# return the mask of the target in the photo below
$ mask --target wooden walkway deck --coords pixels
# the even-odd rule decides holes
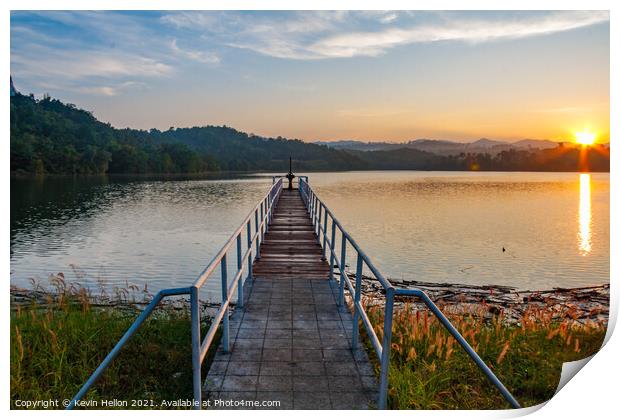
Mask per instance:
[[[352,316],[347,310],[336,305],[337,284],[329,279],[329,264],[322,260],[322,251],[307,211],[298,191],[283,190],[267,233],[260,249],[261,258],[255,262],[253,267],[254,279],[246,283],[248,292],[244,309],[235,310],[231,318],[230,335],[230,352],[224,353],[221,345],[210,367],[204,387],[205,395],[214,409],[236,408],[297,409],[365,409],[373,406],[376,399],[376,381],[372,367],[364,350],[351,351]],[[280,405],[252,406],[248,401],[264,404],[269,401],[277,401]]]
[[[258,278],[289,279],[327,279],[329,275],[329,267],[326,261],[322,260],[322,249],[314,232],[311,220],[304,204],[297,190],[283,190],[267,233],[260,249],[260,259],[253,266],[254,276]]]

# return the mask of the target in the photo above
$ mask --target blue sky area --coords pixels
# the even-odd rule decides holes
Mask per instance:
[[[575,131],[594,130],[603,142],[609,139],[609,13],[597,11],[501,12],[394,12],[390,11],[232,12],[74,12],[11,12],[11,71],[17,90],[39,96],[45,93],[92,111],[98,118],[117,127],[158,128],[223,124],[256,134],[315,140],[347,139],[404,141],[416,138],[440,138],[466,141],[484,137],[511,140],[526,138],[568,139]]]

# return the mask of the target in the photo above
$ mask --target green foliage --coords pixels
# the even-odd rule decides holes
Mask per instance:
[[[152,141],[146,132],[137,130],[118,130],[95,119],[91,113],[78,109],[73,104],[66,104],[48,97],[38,101],[31,97],[18,94],[11,98],[11,171],[15,172],[69,174],[140,173],[194,173],[220,170],[217,162],[210,154],[193,152],[189,147],[182,144],[170,144]]]
[[[153,129],[149,131],[128,129],[116,129],[95,119],[91,113],[53,99],[47,98],[38,101],[30,97],[19,94],[11,98],[11,171],[31,173],[84,174],[199,173],[222,170],[239,171],[262,170],[287,170],[289,156],[294,156],[297,170],[364,169],[364,162],[348,153],[313,144],[305,143],[299,140],[271,139],[246,134],[225,126],[221,127],[210,126],[179,129],[172,128],[163,132]]]

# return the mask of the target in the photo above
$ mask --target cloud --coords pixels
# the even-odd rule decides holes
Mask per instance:
[[[88,94],[92,94],[98,96],[115,96],[118,94],[118,90],[116,88],[108,86],[95,86],[91,87],[85,87],[77,89],[77,91]]]
[[[398,18],[398,15],[395,13],[390,13],[380,18],[380,22],[384,24],[387,24],[392,22]]]
[[[213,27],[217,24],[218,20],[217,18],[218,12],[177,12],[164,15],[159,19],[163,22],[174,26],[178,28],[202,28]]]
[[[155,12],[11,12],[11,70],[15,76],[33,86],[63,86],[83,93],[113,96],[132,88],[131,82],[150,83],[154,79],[180,74],[189,62],[202,64],[207,68],[219,65],[241,49],[276,58],[302,60],[340,59],[362,56],[371,57],[383,54],[396,47],[417,43],[446,42],[478,43],[558,33],[609,21],[609,12],[601,11],[513,12],[429,12],[387,11],[309,11],[257,12],[253,11]]]
[[[184,28],[203,32],[203,38],[232,47],[251,50],[267,56],[286,59],[317,59],[380,55],[395,47],[409,44],[447,41],[477,43],[545,35],[567,31],[609,21],[609,13],[605,11],[570,11],[521,13],[515,12],[498,15],[471,12],[467,14],[454,12],[437,13],[429,12],[410,13],[406,12],[372,11],[351,12],[342,11],[338,12],[250,13],[179,13],[162,16],[162,21]]]
[[[160,17],[161,22],[178,28],[197,32],[205,42],[235,48],[252,50],[268,56],[283,58],[309,59],[316,58],[315,54],[307,50],[306,46],[315,40],[318,35],[333,33],[346,26],[354,23],[350,18],[353,14],[347,11],[303,11],[293,12],[173,12]]]
[[[60,76],[69,79],[78,79],[95,77],[114,78],[121,76],[144,77],[158,77],[171,74],[173,70],[171,66],[148,57],[138,56],[123,53],[100,51],[56,51],[45,56],[40,56],[13,54],[11,58],[12,65],[16,67],[20,73],[36,75],[41,77]]]
[[[144,83],[129,81],[110,86],[69,86],[64,88],[67,90],[74,91],[87,94],[98,96],[116,96],[132,88],[143,87]]]
[[[213,53],[187,49],[183,49],[178,46],[177,39],[173,39],[170,45],[173,52],[178,55],[192,60],[207,64],[218,64],[220,61],[220,57]]]
[[[13,12],[11,16],[11,73],[24,85],[39,93],[42,89],[54,91],[68,91],[101,96],[115,96],[144,85],[150,80],[170,76],[176,71],[168,46],[161,42],[161,35],[144,23],[144,16],[112,12]]]
[[[608,12],[595,12],[559,12],[548,16],[517,20],[454,20],[442,24],[426,25],[421,25],[406,29],[392,28],[381,31],[369,32],[356,32],[336,35],[325,38],[307,47],[307,50],[319,57],[377,56],[396,46],[415,43],[425,43],[443,41],[456,41],[476,43],[505,39],[512,39],[557,33],[608,21],[609,17]]]

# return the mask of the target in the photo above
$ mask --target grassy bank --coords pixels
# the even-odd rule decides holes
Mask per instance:
[[[532,305],[517,324],[505,324],[501,314],[491,314],[486,306],[479,306],[466,313],[452,314],[448,316],[455,326],[523,406],[532,406],[546,401],[552,397],[558,385],[563,362],[581,359],[593,354],[601,347],[606,329],[606,323],[598,322],[579,323],[567,316],[562,322],[552,321],[554,313]],[[420,311],[407,305],[395,311],[390,370],[389,407],[395,409],[487,409],[510,408],[508,404],[436,318],[426,311]],[[383,307],[367,306],[368,314],[380,338],[382,339]],[[375,357],[375,366],[378,372],[378,363]],[[375,352],[369,348],[371,356]]]
[[[27,400],[70,399],[97,367],[135,319],[139,311],[129,305],[94,307],[84,293],[49,294],[46,304],[35,301],[14,306],[11,310],[11,404],[14,409],[16,400]],[[128,401],[134,399],[171,400],[192,398],[192,385],[190,327],[189,311],[165,307],[157,310],[119,355],[84,399],[99,400],[119,399]]]

